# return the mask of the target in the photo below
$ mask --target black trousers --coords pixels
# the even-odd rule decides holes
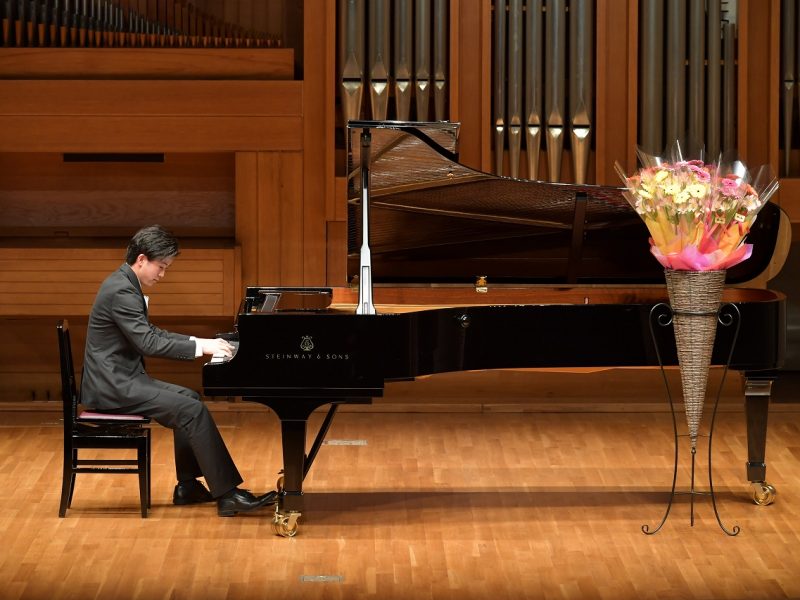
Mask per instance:
[[[242,483],[242,479],[211,415],[197,392],[175,384],[152,379],[152,383],[162,390],[152,399],[138,404],[126,406],[124,410],[116,411],[147,416],[164,426],[173,430],[176,473],[178,481],[194,479],[203,475],[213,497],[219,497]]]

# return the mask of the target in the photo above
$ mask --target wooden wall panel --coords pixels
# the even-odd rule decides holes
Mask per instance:
[[[304,196],[303,155],[298,152],[237,153],[236,198],[236,239],[242,250],[242,277],[244,285],[303,285],[304,245]]]
[[[324,285],[326,281],[326,211],[334,196],[334,184],[335,74],[335,59],[336,3],[317,0],[304,5],[304,85],[303,108],[303,148],[302,163],[303,201],[302,284],[307,285]]]
[[[347,276],[347,223],[343,221],[332,221],[327,223],[327,285],[335,287],[344,286],[348,285]]]
[[[0,81],[0,152],[209,152],[247,150],[300,150],[303,143],[302,97],[304,88],[301,82],[180,82],[126,81],[115,84],[103,81],[70,81],[52,82]]]
[[[258,229],[258,154],[254,152],[237,152],[235,156],[236,171],[235,176],[235,204],[236,242],[241,248],[241,256],[242,282],[244,286],[258,284],[258,278],[259,248],[258,241],[260,237]]]
[[[738,48],[738,129],[739,154],[749,165],[771,164],[774,172],[778,174],[778,96],[780,85],[777,69],[780,63],[779,43],[780,33],[779,21],[780,13],[780,0],[743,0],[739,3]]]
[[[206,116],[188,117],[176,116],[134,118],[125,116],[114,117],[70,116],[57,117],[41,116],[0,116],[0,152],[51,152],[55,147],[65,152],[172,152],[189,151],[208,152],[269,149],[298,150],[302,149],[302,117],[214,117]]]
[[[41,237],[57,236],[61,238],[83,236],[128,238],[140,226],[156,221],[180,236],[217,236],[232,240],[234,236],[234,155],[230,153],[181,153],[165,154],[163,162],[142,163],[128,162],[65,162],[61,153],[0,153],[0,235]]]
[[[596,12],[597,24],[596,35],[596,122],[592,135],[595,148],[595,183],[605,185],[621,185],[619,177],[614,170],[614,164],[617,160],[629,170],[636,167],[635,149],[636,143],[637,80],[635,0],[626,2],[618,0],[598,0]]]
[[[459,145],[460,162],[470,167],[486,171],[491,170],[491,146],[490,123],[491,100],[490,96],[491,82],[491,0],[472,0],[457,4],[460,37],[450,42],[458,48],[454,53],[457,61],[456,70],[452,79],[451,95],[458,97],[451,106],[454,110],[450,117],[462,124]]]
[[[294,51],[289,48],[260,49],[153,48],[0,48],[0,79],[191,79],[252,79],[269,80],[292,79],[294,74]]]
[[[46,315],[61,317],[88,315],[98,288],[107,275],[124,263],[125,248],[122,244],[112,248],[0,248],[0,316],[19,316],[42,317]],[[237,280],[237,251],[233,248],[204,249],[184,248],[162,282],[144,291],[151,298],[150,312],[153,317],[170,315],[229,316],[234,314],[241,281]]]
[[[263,285],[304,285],[304,270],[307,248],[304,237],[305,199],[305,180],[303,176],[303,156],[299,153],[259,153],[259,232],[261,237],[259,255],[259,273],[258,284]]]
[[[118,81],[97,81],[80,78],[72,80],[0,80],[0,115],[27,116],[39,115],[44,116],[162,116],[166,115],[187,116],[297,116],[302,114],[303,83],[295,81],[168,81],[146,80]]]

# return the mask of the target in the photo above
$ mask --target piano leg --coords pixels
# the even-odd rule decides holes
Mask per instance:
[[[273,528],[277,534],[286,537],[294,537],[298,529],[298,520],[304,508],[303,482],[326,435],[339,404],[344,402],[357,403],[370,403],[372,398],[350,398],[332,402],[330,398],[294,398],[289,401],[279,398],[252,397],[243,399],[266,405],[274,411],[281,421],[283,460],[284,465],[278,487],[278,502],[273,520]],[[308,454],[306,454],[307,423],[310,416],[315,410],[326,404],[332,405],[319,430]]]
[[[748,452],[747,477],[754,487],[754,501],[760,505],[768,505],[775,501],[776,489],[766,481],[766,467],[765,458],[768,412],[773,378],[767,378],[747,377],[745,381],[745,406],[747,426]]]

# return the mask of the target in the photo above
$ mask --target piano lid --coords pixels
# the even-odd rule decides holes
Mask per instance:
[[[348,280],[358,280],[361,242],[361,134],[370,131],[370,244],[373,282],[416,284],[447,283],[473,284],[478,276],[486,276],[491,284],[664,284],[663,268],[650,253],[648,229],[622,195],[622,187],[540,182],[497,176],[472,169],[457,162],[458,123],[441,122],[350,121],[348,131]],[[748,282],[766,270],[775,250],[782,210],[769,202],[761,211],[747,240],[755,246],[752,257],[728,271],[727,284]]]

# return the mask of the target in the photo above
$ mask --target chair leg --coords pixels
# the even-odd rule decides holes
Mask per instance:
[[[64,519],[67,509],[71,503],[72,493],[74,486],[74,480],[75,476],[70,466],[65,460],[63,468],[62,479],[62,487],[59,511],[59,517]]]
[[[71,457],[71,472],[69,490],[69,494],[67,504],[67,508],[71,507],[75,485],[76,472],[75,470],[78,465],[78,449],[73,447]]]
[[[146,458],[147,476],[147,505],[149,509],[151,506],[151,472],[152,468],[151,463],[151,436],[149,428],[147,431],[147,454]]]
[[[138,446],[137,451],[138,475],[140,496],[141,514],[142,518],[146,518],[148,510],[147,468],[146,439],[141,439]]]

